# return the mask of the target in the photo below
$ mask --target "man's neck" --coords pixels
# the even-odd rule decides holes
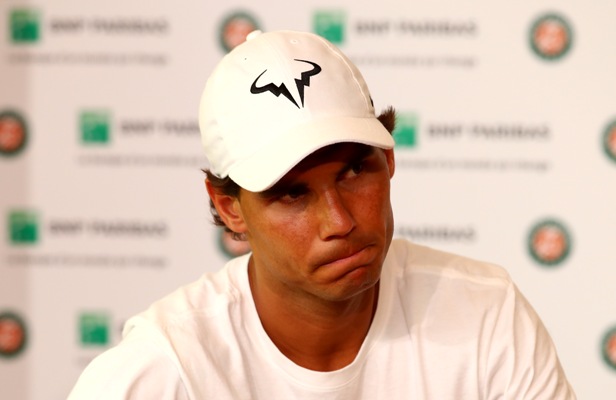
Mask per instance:
[[[376,308],[378,297],[378,284],[368,289],[349,300],[336,302],[328,302],[321,300],[305,298],[295,301],[261,283],[253,268],[249,268],[249,280],[256,308],[265,331],[273,342],[284,355],[298,365],[308,369],[319,371],[333,371],[344,367],[354,360],[361,347],[370,327]]]

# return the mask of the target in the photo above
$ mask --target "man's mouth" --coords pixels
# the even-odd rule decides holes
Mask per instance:
[[[319,264],[319,268],[347,270],[356,268],[368,264],[372,259],[369,249],[372,246],[364,246],[362,247],[358,247],[351,250],[338,253],[333,256],[327,258],[324,262]]]

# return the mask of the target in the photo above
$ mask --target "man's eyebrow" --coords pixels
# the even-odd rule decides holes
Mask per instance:
[[[371,156],[375,153],[376,148],[372,146],[362,145],[355,150],[349,155],[347,161],[346,159],[347,168],[353,164],[363,160]]]
[[[300,189],[306,187],[306,183],[296,182],[288,182],[280,181],[270,188],[263,191],[257,193],[259,197],[266,199],[271,198],[275,198],[287,193],[290,189]]]
[[[372,146],[364,145],[365,146],[361,146],[357,152],[352,158],[356,160],[359,159],[365,158],[371,155],[375,152],[376,148]]]
[[[278,196],[284,191],[282,187],[278,184],[276,184],[270,188],[260,192],[258,192],[258,196],[265,199],[269,198],[273,198]]]
[[[301,189],[306,187],[306,184],[302,182],[296,182],[292,180],[286,181],[283,179],[279,181],[270,188],[257,193],[259,197],[264,199],[275,198],[287,193],[290,189]],[[346,162],[348,165],[344,168],[349,168],[349,164],[352,164],[362,160],[370,156],[375,153],[376,149],[375,147],[367,145],[360,145],[348,155]],[[333,147],[328,151],[334,151],[335,147]]]

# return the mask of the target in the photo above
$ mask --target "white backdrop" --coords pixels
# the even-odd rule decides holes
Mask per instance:
[[[216,62],[252,28],[312,30],[337,43],[357,64],[367,79],[378,110],[394,104],[400,115],[396,139],[397,169],[393,184],[397,236],[504,265],[538,311],[554,338],[567,374],[581,399],[613,399],[616,392],[616,265],[616,102],[615,1],[547,1],[505,2],[444,0],[403,3],[389,0],[363,6],[351,1],[314,1],[307,5],[281,1],[171,2],[138,0],[101,2],[58,0],[53,2],[9,0],[0,3],[0,331],[0,399],[64,399],[83,368],[96,355],[118,342],[123,321],[172,289],[220,267],[235,251],[211,224],[201,169],[204,165],[197,124],[198,103],[203,84]]]

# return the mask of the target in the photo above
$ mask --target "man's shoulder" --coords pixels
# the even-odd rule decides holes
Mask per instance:
[[[467,257],[404,241],[395,241],[392,245],[393,256],[388,269],[394,272],[394,277],[386,280],[392,282],[398,295],[399,303],[405,314],[404,320],[428,330],[432,333],[452,332],[472,338],[476,336],[478,327],[484,326],[484,315],[498,315],[504,304],[516,297],[515,286],[506,271],[499,266]]]
[[[392,243],[390,250],[392,260],[400,274],[407,275],[429,275],[456,280],[462,280],[472,282],[510,286],[511,282],[510,274],[502,267],[493,263],[479,260],[466,256],[445,251],[414,243],[404,239],[395,239]]]

